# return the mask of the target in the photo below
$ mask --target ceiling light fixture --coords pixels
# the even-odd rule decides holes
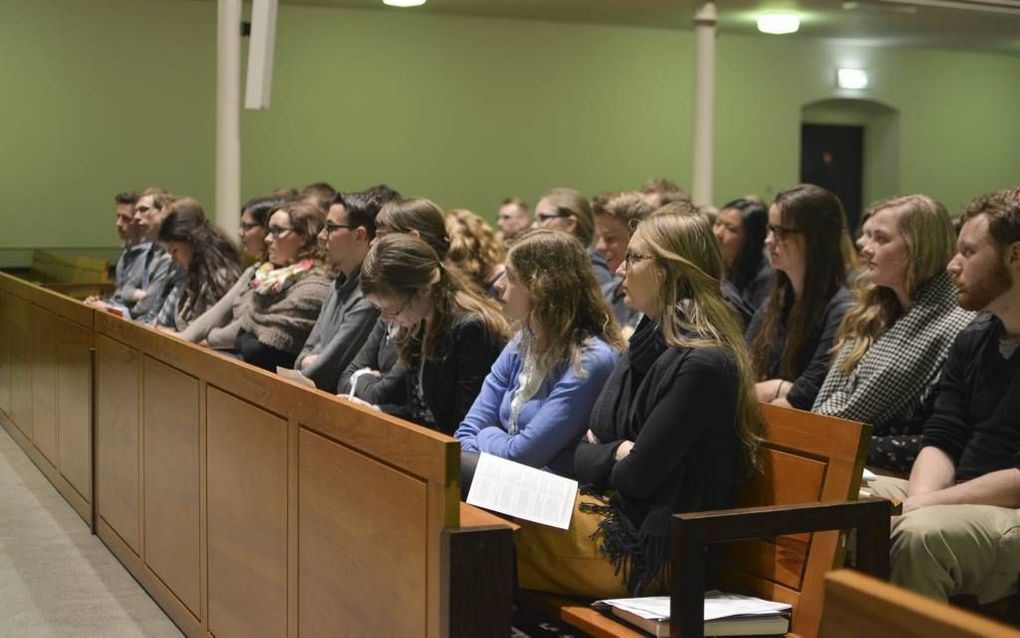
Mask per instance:
[[[769,13],[759,15],[757,19],[757,26],[759,31],[769,34],[788,34],[797,32],[800,25],[800,16],[790,13]]]
[[[411,7],[420,6],[425,4],[426,0],[383,0],[383,3],[388,6],[399,7],[404,8]]]
[[[868,77],[866,72],[861,69],[844,69],[840,68],[837,73],[837,83],[839,88],[844,89],[858,90],[867,88],[868,84]]]

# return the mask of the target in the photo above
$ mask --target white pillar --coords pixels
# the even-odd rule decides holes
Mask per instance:
[[[715,45],[717,14],[715,3],[710,0],[704,3],[694,17],[695,57],[693,129],[692,198],[696,205],[713,205],[714,121],[715,60]]]
[[[241,25],[242,13],[241,0],[218,0],[217,80],[216,159],[216,196],[215,207],[217,224],[231,237],[236,237],[240,219],[240,123],[241,103],[240,99],[241,71]]]

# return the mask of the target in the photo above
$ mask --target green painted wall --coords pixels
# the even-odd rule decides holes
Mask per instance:
[[[286,5],[280,8],[272,109],[242,114],[242,196],[323,179],[350,190],[384,180],[405,193],[429,195],[446,207],[468,207],[491,216],[499,199],[515,193],[532,201],[551,185],[573,185],[588,193],[637,185],[649,176],[666,175],[685,185],[690,179],[693,42],[690,32],[428,15],[412,12],[342,10]],[[197,197],[211,208],[214,194],[216,5],[213,1],[101,0],[4,0],[0,5],[0,188],[5,200],[1,247],[114,245],[111,195],[122,189],[157,183]],[[923,49],[885,49],[809,40],[722,35],[718,43],[716,201],[755,191],[767,196],[798,180],[800,107],[812,101],[843,96],[833,88],[836,66],[864,65],[873,84],[863,95],[900,111],[899,191],[931,193],[954,209],[975,194],[1020,181],[1020,117],[1020,57]]]

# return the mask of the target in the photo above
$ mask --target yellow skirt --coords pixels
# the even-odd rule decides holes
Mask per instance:
[[[598,545],[590,537],[595,532],[602,517],[598,514],[580,510],[581,503],[605,506],[606,502],[596,497],[577,494],[569,529],[565,530],[519,520],[522,526],[516,537],[518,577],[521,588],[566,595],[599,598],[617,598],[629,596],[621,574],[617,574],[609,559],[601,555]]]

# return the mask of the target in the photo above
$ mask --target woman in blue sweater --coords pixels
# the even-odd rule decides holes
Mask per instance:
[[[507,257],[505,274],[496,283],[508,318],[520,324],[520,329],[498,358],[484,382],[482,390],[455,434],[465,455],[483,452],[565,475],[573,475],[573,452],[587,429],[589,413],[623,346],[619,327],[601,295],[588,256],[579,242],[567,233],[554,230],[534,230],[515,243]]]

